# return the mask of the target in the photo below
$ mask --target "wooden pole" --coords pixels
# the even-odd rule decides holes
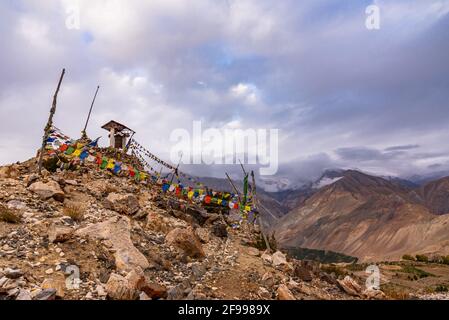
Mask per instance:
[[[92,110],[95,102],[96,100],[97,95],[100,88],[100,86],[97,86],[97,87],[91,106],[88,115],[85,125],[84,130],[82,132],[82,138],[87,138],[87,134],[86,132],[87,128],[91,115]]]
[[[128,142],[124,150],[124,154],[126,154],[132,142],[132,140],[135,134],[135,132],[133,132],[129,140],[128,141]]]
[[[239,160],[240,164],[244,174],[246,177],[246,173],[247,174],[245,169],[241,161],[240,162],[240,158]]]
[[[53,124],[53,117],[56,111],[57,99],[61,84],[65,74],[65,69],[63,69],[61,74],[57,88],[53,97],[53,101],[48,121],[46,126],[44,130],[44,133],[42,145],[40,152],[38,164],[38,174],[41,175],[42,169],[42,165],[43,155],[48,137],[49,132]]]
[[[257,206],[257,204],[256,185],[254,171],[251,171],[252,183],[252,190],[254,202]]]
[[[177,166],[172,175],[171,181],[170,184],[173,182],[175,175],[176,174],[178,174],[178,170],[182,160],[183,154],[184,153],[181,153],[179,161]]]
[[[228,174],[229,173],[225,173],[231,185],[235,191],[238,196],[239,202],[240,203],[241,203],[241,199],[240,194],[237,188],[236,187]]]
[[[267,248],[270,252],[272,251],[268,240],[265,234],[262,229],[262,219],[260,215],[261,214],[257,214],[257,221],[260,227],[260,231],[262,235]],[[254,171],[251,171],[252,182],[253,186],[252,185],[253,191],[253,199],[255,206],[256,204],[256,208],[258,207],[256,189],[256,185]]]

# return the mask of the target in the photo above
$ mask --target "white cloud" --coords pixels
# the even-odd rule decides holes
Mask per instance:
[[[255,105],[259,103],[260,102],[259,97],[260,94],[258,89],[254,84],[244,83],[240,83],[236,85],[235,85],[230,88],[230,92],[232,96],[238,99],[242,99],[247,105]]]

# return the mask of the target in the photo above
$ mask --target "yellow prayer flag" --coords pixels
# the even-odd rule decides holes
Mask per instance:
[[[114,169],[114,160],[112,159],[111,158],[108,162],[107,167],[105,168],[110,169]]]
[[[79,157],[81,154],[82,150],[80,149],[76,149],[78,150],[75,150],[73,154],[75,157]]]

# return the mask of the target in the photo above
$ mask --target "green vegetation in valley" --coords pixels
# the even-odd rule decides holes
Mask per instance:
[[[449,290],[447,285],[445,284],[440,284],[436,286],[435,291],[436,292],[441,293],[448,292]]]
[[[402,259],[404,260],[411,261],[415,261],[415,259],[412,255],[406,254],[404,255],[403,255]]]
[[[427,272],[412,265],[404,265],[403,264],[401,272],[410,274],[409,279],[412,280],[418,280],[422,278],[431,277],[435,277],[435,275],[431,273]]]
[[[429,262],[429,258],[425,255],[416,255],[416,261],[421,262]]]
[[[283,248],[287,253],[287,254],[296,259],[301,260],[310,260],[317,261],[323,263],[356,263],[358,259],[355,257],[347,256],[347,255],[331,251],[311,249],[295,247],[287,247]]]

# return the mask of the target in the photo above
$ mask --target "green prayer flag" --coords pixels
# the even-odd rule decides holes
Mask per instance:
[[[66,152],[66,155],[70,155],[74,153],[75,149],[75,148],[71,146],[66,150],[65,154]]]

